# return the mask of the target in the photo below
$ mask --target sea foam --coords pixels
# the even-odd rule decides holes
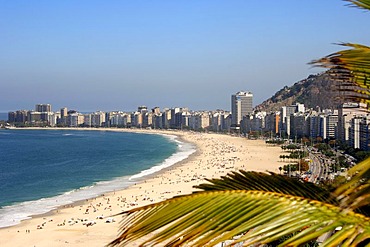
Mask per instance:
[[[98,182],[92,186],[88,186],[66,192],[64,194],[48,198],[44,198],[37,200],[24,202],[15,204],[10,206],[6,206],[0,209],[0,228],[5,227],[12,226],[18,224],[23,220],[30,219],[34,215],[38,215],[46,213],[56,209],[61,206],[73,203],[79,201],[88,199],[96,197],[105,193],[110,192],[128,187],[134,183],[129,181],[129,176],[118,178],[110,181],[106,181]]]
[[[138,174],[131,176],[129,180],[133,181],[160,171],[173,165],[185,159],[195,152],[196,150],[192,144],[179,141],[176,136],[168,135],[164,135],[173,141],[177,143],[178,151],[165,160],[161,163],[150,168],[142,171]]]

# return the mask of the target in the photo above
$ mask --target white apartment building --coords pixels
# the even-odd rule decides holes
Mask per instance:
[[[245,116],[252,113],[253,109],[253,94],[250,92],[248,92],[241,91],[234,94],[231,97],[231,104],[232,120],[232,124],[236,129],[239,125],[243,118],[243,116]]]
[[[190,128],[195,130],[204,129],[208,128],[210,125],[210,117],[208,112],[197,112],[191,116],[189,120],[189,124]]]
[[[86,117],[82,114],[75,112],[74,113],[70,113],[68,116],[67,121],[69,127],[78,127],[84,123],[84,117]]]

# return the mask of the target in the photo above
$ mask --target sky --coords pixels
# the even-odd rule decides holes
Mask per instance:
[[[334,43],[349,42],[370,45],[370,13],[363,10],[346,6],[347,2],[339,0],[131,0],[65,0],[61,1],[39,0],[0,0],[0,112],[24,109],[32,110],[37,103],[51,104],[55,112],[64,106],[82,112],[123,110],[132,111],[145,104],[149,109],[155,107],[187,107],[193,110],[230,110],[231,95],[239,91],[251,91],[254,96],[253,105],[261,103],[282,88],[324,70],[307,65],[310,61],[343,49]]]

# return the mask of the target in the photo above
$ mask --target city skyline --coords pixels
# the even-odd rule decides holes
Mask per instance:
[[[14,0],[0,3],[1,22],[0,27],[4,38],[0,40],[1,53],[0,62],[0,112],[5,112],[24,109],[36,102],[47,102],[58,108],[66,107],[86,112],[116,110],[124,109],[131,112],[140,104],[163,107],[188,107],[195,110],[230,109],[229,95],[240,90],[251,91],[254,95],[254,106],[269,98],[277,91],[322,70],[310,67],[307,63],[314,59],[327,55],[342,48],[332,43],[349,42],[369,44],[366,25],[356,25],[360,22],[368,23],[370,16],[360,11],[343,7],[347,2],[338,0],[270,1],[209,1],[128,1],[122,2],[104,1],[67,1],[59,2]]]
[[[254,138],[261,135],[272,137],[287,138],[304,138],[308,141],[313,139],[330,141],[335,140],[343,141],[352,147],[367,151],[370,150],[370,115],[362,111],[364,105],[344,104],[338,109],[320,109],[306,108],[304,104],[298,104],[281,106],[280,111],[267,112],[263,111],[253,112],[251,107],[253,99],[253,94],[249,92],[238,92],[231,97],[232,112],[218,110],[212,111],[194,111],[190,109],[177,107],[161,109],[157,106],[151,109],[146,106],[138,106],[137,111],[131,112],[118,111],[114,112],[108,112],[98,111],[90,113],[83,113],[65,108],[53,112],[51,104],[35,104],[35,110],[20,110],[8,113],[8,119],[6,124],[1,124],[0,128],[25,127],[92,127],[97,128],[104,127],[127,128],[174,129],[202,131],[210,131],[228,133],[233,132]]]

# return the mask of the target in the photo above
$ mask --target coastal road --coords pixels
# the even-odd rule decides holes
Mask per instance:
[[[309,155],[311,161],[310,164],[311,175],[309,179],[309,182],[316,183],[323,175],[324,169],[324,165],[320,162],[320,158],[318,156],[311,153]]]

